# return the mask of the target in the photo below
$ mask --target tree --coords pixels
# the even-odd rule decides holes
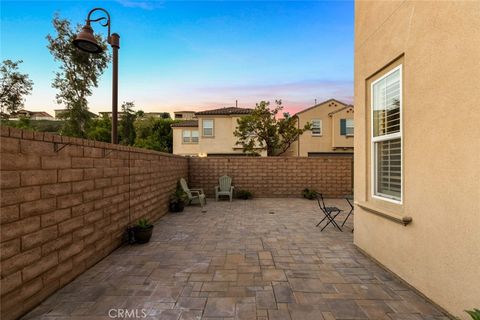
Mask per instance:
[[[262,101],[256,105],[256,107],[251,114],[244,116],[237,120],[238,126],[233,134],[238,138],[237,145],[243,146],[243,152],[252,155],[258,155],[258,151],[265,150],[268,156],[279,156],[288,150],[292,143],[296,141],[303,132],[310,129],[309,123],[302,128],[297,128],[297,117],[291,117],[288,113],[284,113],[282,119],[277,119],[277,115],[283,108],[281,100],[275,100],[276,106],[271,110],[269,101]]]
[[[7,112],[10,114],[14,113],[24,106],[24,96],[30,94],[32,90],[33,82],[29,78],[28,74],[23,74],[18,71],[18,67],[23,61],[21,60],[14,62],[10,60],[4,60],[0,66],[0,105],[2,116]]]
[[[173,147],[173,135],[171,125],[179,121],[168,119],[149,117],[147,118],[142,118],[135,121],[135,129],[136,133],[135,146],[165,152],[172,153]]]
[[[55,77],[51,86],[59,90],[56,96],[57,104],[64,104],[67,110],[62,116],[66,120],[61,134],[80,137],[85,137],[87,128],[91,119],[91,115],[88,110],[88,106],[87,97],[91,96],[93,87],[97,87],[99,78],[107,66],[110,59],[107,49],[107,40],[97,34],[96,38],[103,50],[101,54],[90,54],[75,48],[72,44],[77,32],[73,30],[69,21],[56,15],[52,21],[56,34],[55,36],[47,35],[48,45],[47,47],[54,58],[54,60],[60,62],[59,71],[55,73]],[[77,25],[76,31],[80,31],[80,25]]]
[[[124,102],[121,107],[123,113],[120,120],[119,126],[120,128],[119,132],[120,140],[119,138],[120,144],[129,145],[133,145],[135,142],[135,136],[136,138],[134,123],[137,117],[138,113],[134,112],[133,108],[135,108],[134,102]]]
[[[98,141],[106,142],[111,143],[111,120],[108,116],[104,116],[96,119],[92,119],[89,125],[86,136],[88,139],[92,139]]]

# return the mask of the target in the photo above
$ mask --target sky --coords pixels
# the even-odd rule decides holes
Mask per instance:
[[[76,24],[83,24],[89,9],[100,6],[110,12],[112,32],[120,33],[119,70],[119,102],[134,101],[137,108],[147,112],[162,111],[191,110],[195,111],[234,106],[237,99],[239,107],[252,107],[261,100],[272,101],[282,99],[285,110],[293,113],[327,99],[334,98],[349,103],[353,103],[353,1],[238,1],[161,1],[129,0],[89,1],[9,1],[0,0],[0,59],[23,60],[19,70],[28,74],[34,83],[32,94],[25,99],[26,110],[46,111],[52,114],[54,109],[63,108],[55,102],[56,91],[51,84],[59,65],[48,52],[46,34],[55,34],[51,22],[55,12]],[[101,77],[101,81],[89,99],[89,109],[94,112],[111,110],[111,67]],[[107,29],[93,22],[94,32],[106,35]]]

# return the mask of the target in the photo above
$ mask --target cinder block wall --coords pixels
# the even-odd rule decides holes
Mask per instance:
[[[148,150],[21,130],[1,126],[1,219],[0,223],[1,297],[1,318],[6,320],[17,318],[111,252],[120,245],[123,232],[128,224],[144,216],[154,221],[167,212],[169,195],[174,191],[178,178],[188,176],[188,159]]]
[[[214,188],[218,183],[218,178],[223,175],[227,175],[233,177],[233,184],[237,190],[244,189],[251,191],[257,197],[302,197],[301,193],[304,188],[311,188],[321,192],[328,197],[340,197],[352,194],[352,159],[348,156],[326,156],[322,157],[267,157],[221,157],[189,158],[189,183],[191,187],[202,187],[208,196],[214,196]]]

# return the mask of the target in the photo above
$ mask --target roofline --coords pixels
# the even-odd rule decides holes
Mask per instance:
[[[231,107],[225,107],[227,108],[222,108],[224,109],[231,108],[236,108],[251,111],[248,113],[232,113],[224,114],[220,113],[216,114],[215,113],[211,114],[203,114],[201,113],[215,111],[221,112],[219,111],[223,109],[221,108],[222,109],[216,109],[201,111],[195,112],[195,116],[199,115],[202,116],[213,116],[211,115],[218,116],[224,116],[243,115],[247,115],[253,112],[254,110],[253,108],[249,108]]]
[[[326,100],[322,102],[318,103],[317,104],[313,106],[300,111],[295,114],[296,115],[303,113],[319,106],[332,101],[339,103],[345,106],[349,106],[350,105],[343,102],[333,98],[330,99]]]

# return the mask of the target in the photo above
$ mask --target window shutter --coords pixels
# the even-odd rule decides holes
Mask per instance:
[[[340,119],[340,134],[342,135],[346,135],[346,119]]]

